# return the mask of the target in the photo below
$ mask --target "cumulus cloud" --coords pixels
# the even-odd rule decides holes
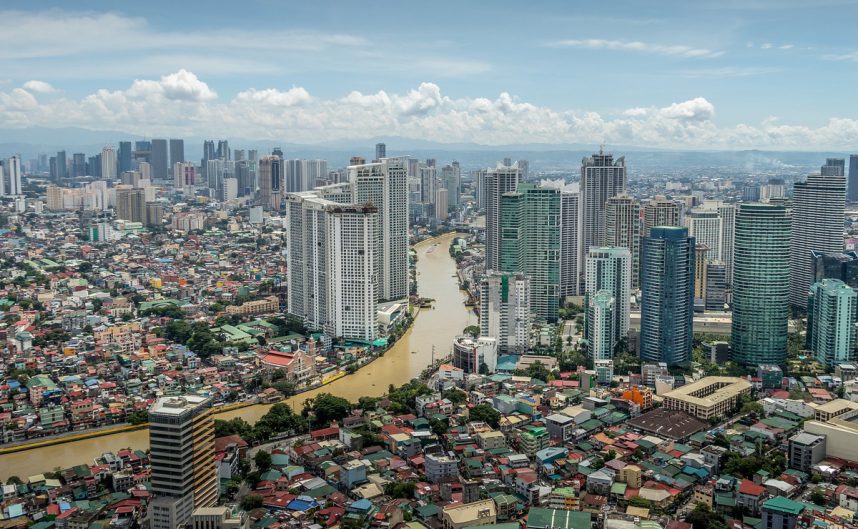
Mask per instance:
[[[626,51],[646,53],[687,58],[712,58],[722,56],[724,51],[713,50],[685,45],[667,45],[635,41],[612,40],[602,39],[568,39],[553,42],[548,45],[552,47],[565,48],[571,48]]]
[[[28,91],[32,92],[41,93],[50,93],[55,91],[52,85],[46,82],[38,80],[31,80],[24,83],[23,88]]]
[[[0,90],[0,121],[9,127],[50,126],[76,126],[171,136],[193,135],[274,139],[302,143],[381,136],[399,136],[447,142],[472,142],[484,144],[537,143],[592,143],[606,141],[614,144],[679,148],[846,148],[858,143],[858,119],[834,118],[820,126],[785,124],[771,118],[757,124],[741,124],[731,127],[719,127],[715,105],[702,96],[662,106],[639,106],[606,116],[597,112],[559,110],[525,101],[505,91],[493,97],[455,98],[445,95],[440,85],[427,82],[403,93],[350,91],[340,98],[316,98],[303,87],[247,89],[228,99],[218,97],[208,84],[189,71],[181,70],[157,79],[139,79],[123,90],[98,90],[77,100],[59,94],[37,99],[39,85],[29,84]]]

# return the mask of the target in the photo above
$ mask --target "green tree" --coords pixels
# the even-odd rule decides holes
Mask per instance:
[[[479,326],[473,325],[469,325],[471,326],[467,326],[463,331],[463,334],[466,334],[471,336],[475,338],[479,336],[480,332],[480,330]]]
[[[384,489],[385,495],[389,496],[392,498],[400,498],[409,499],[413,498],[414,493],[416,489],[416,484],[412,481],[402,481],[398,482],[390,482],[384,485]]]
[[[127,422],[133,425],[137,425],[144,424],[148,422],[148,411],[139,410],[128,414],[127,418]]]
[[[487,403],[481,403],[474,407],[470,412],[470,420],[475,421],[484,422],[493,427],[497,427],[499,423],[501,416],[500,412]]]
[[[686,516],[685,521],[692,524],[693,529],[727,529],[727,525],[721,516],[713,511],[706,504],[698,503],[692,511]]]
[[[245,511],[249,511],[263,506],[263,497],[259,495],[255,494],[249,494],[241,499],[240,504],[241,509]]]
[[[329,393],[321,393],[311,400],[305,408],[302,414],[307,417],[311,411],[314,416],[314,424],[318,426],[322,425],[326,426],[334,420],[339,421],[346,417],[352,411],[352,406],[350,402],[343,398],[335,396]]]
[[[258,470],[263,473],[271,468],[272,462],[272,458],[269,452],[263,450],[259,450],[254,457],[254,462]]]
[[[824,492],[821,488],[815,488],[811,493],[809,497],[810,501],[815,504],[821,506],[825,507],[827,504],[827,498]]]
[[[650,508],[650,502],[638,495],[634,495],[629,499],[628,503],[630,506],[642,508]]]
[[[447,398],[452,404],[456,405],[464,403],[467,399],[467,394],[459,389],[451,389],[442,393],[442,397]]]

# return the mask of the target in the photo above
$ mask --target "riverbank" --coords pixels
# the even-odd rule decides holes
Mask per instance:
[[[324,386],[289,398],[284,402],[299,410],[307,399],[325,391],[356,402],[362,396],[382,396],[390,384],[397,386],[419,375],[431,363],[434,347],[436,359],[449,354],[453,340],[465,327],[476,323],[475,315],[464,306],[465,294],[459,290],[455,262],[445,250],[456,233],[450,233],[420,241],[413,247],[417,254],[418,296],[435,299],[435,310],[420,311],[420,315],[389,350],[354,373],[334,380]],[[145,449],[149,447],[148,429],[144,426],[110,433],[101,431],[79,432],[80,437],[62,442],[44,443],[24,451],[4,452],[0,448],[0,480],[12,475],[25,477],[58,467],[66,468],[75,464],[88,463],[103,453],[124,448]],[[272,404],[238,403],[236,407],[220,408],[217,413],[220,419],[239,417],[253,424],[271,408]],[[437,246],[433,252],[427,252],[432,246]]]

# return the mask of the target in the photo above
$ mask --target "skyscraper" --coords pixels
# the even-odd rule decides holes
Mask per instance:
[[[734,204],[719,202],[714,205],[722,222],[721,253],[718,259],[723,262],[725,269],[725,281],[726,285],[732,285],[733,265],[734,241],[736,207]]]
[[[811,251],[838,252],[843,251],[843,237],[845,213],[846,180],[842,172],[838,175],[825,176],[819,175],[810,175],[805,182],[794,183],[792,222],[792,236],[790,248],[790,304],[805,309],[812,276],[812,258]],[[839,167],[834,165],[828,167]]]
[[[707,260],[705,278],[706,276],[705,300],[704,311],[723,311],[725,307],[726,297],[726,266],[722,260]]]
[[[644,361],[665,363],[675,365],[690,361],[693,336],[693,306],[695,258],[695,239],[687,235],[687,229],[682,227],[653,227],[642,243],[641,268],[642,290],[641,317],[640,356]]]
[[[420,163],[418,166],[418,171],[420,183],[420,191],[421,203],[426,204],[434,204],[437,194],[436,169],[435,167]]]
[[[639,287],[640,235],[640,205],[637,200],[624,193],[610,198],[605,203],[605,237],[603,245],[610,247],[623,247],[629,249],[631,261],[631,288],[636,291]]]
[[[385,143],[377,143],[375,146],[375,161],[379,161],[382,159],[387,157],[386,152],[386,147]]]
[[[707,245],[697,243],[695,247],[694,295],[695,303],[705,304],[708,267],[707,269],[708,260],[707,256],[711,250]]]
[[[837,364],[855,361],[855,324],[858,319],[858,293],[838,279],[825,279],[811,285],[808,306],[808,320],[806,338],[806,348],[814,352],[817,360],[828,368],[832,368]]]
[[[745,365],[775,364],[782,365],[786,359],[789,307],[789,288],[790,270],[789,245],[791,230],[791,218],[783,205],[751,203],[739,205],[736,216],[733,278],[731,346],[733,360]]]
[[[386,158],[377,163],[349,166],[349,180],[353,186],[353,194],[352,201],[357,204],[373,204],[378,210],[375,243],[376,275],[378,283],[377,294],[380,300],[400,300],[409,296],[408,230],[408,163],[406,158]]]
[[[260,192],[260,200],[262,205],[265,210],[279,210],[282,196],[281,191],[283,168],[283,161],[279,156],[273,155],[263,157],[259,160],[258,173]]]
[[[62,150],[57,152],[56,158],[57,160],[56,165],[57,169],[56,174],[58,180],[62,180],[68,178],[68,166],[66,154],[66,150]]]
[[[820,172],[821,176],[845,176],[845,159],[835,158],[827,158],[825,164],[821,167]]]
[[[227,140],[219,140],[217,145],[216,156],[217,158],[222,159],[226,161],[231,159],[231,153],[228,142]],[[281,155],[282,158],[282,152]]]
[[[592,246],[600,246],[605,239],[605,204],[608,199],[625,191],[627,180],[624,156],[614,160],[612,154],[607,154],[600,150],[600,152],[582,160],[581,169],[580,192],[580,205],[579,209],[581,237],[579,252],[579,262],[582,262]]]
[[[704,244],[708,249],[708,256],[714,258],[721,258],[722,254],[723,240],[723,224],[717,210],[709,209],[696,208],[689,211],[684,219],[685,225],[688,229],[689,236],[694,237],[697,244]]]
[[[176,163],[183,163],[187,160],[185,159],[184,146],[184,139],[169,139],[169,145],[170,165],[174,167]]]
[[[850,155],[848,179],[848,198],[849,202],[858,202],[858,155],[852,154],[854,155]]]
[[[74,153],[72,159],[72,177],[79,177],[87,175],[87,170],[86,155],[83,153]]]
[[[119,141],[118,162],[118,170],[120,174],[133,169],[132,160],[132,145],[130,141]]]
[[[126,185],[116,187],[116,218],[133,222],[146,223],[146,208],[145,189],[132,188]]]
[[[812,264],[811,269],[812,282],[820,282],[824,279],[838,279],[853,288],[858,289],[858,253],[853,251],[849,252],[827,252],[811,251]]]
[[[217,470],[214,455],[214,422],[211,412],[211,399],[194,395],[178,397],[161,397],[149,411],[149,425],[151,476],[151,489],[155,496],[150,505],[151,529],[174,529],[182,526],[189,520],[194,509],[214,505],[218,497]]]
[[[524,354],[529,348],[530,316],[530,280],[524,275],[520,273],[489,272],[483,277],[480,287],[480,335],[496,338],[499,352]]]
[[[288,222],[287,245],[289,252],[288,278],[290,287],[288,294],[288,312],[302,319],[309,328],[323,330],[331,336],[370,341],[375,339],[377,326],[375,261],[377,208],[370,204],[344,204],[324,199],[315,191],[286,194]]]
[[[679,204],[675,201],[659,194],[649,201],[644,207],[644,223],[642,235],[647,237],[651,228],[658,226],[680,226],[680,213]]]
[[[501,211],[500,270],[507,272],[522,272],[530,278],[531,312],[548,321],[556,321],[558,315],[560,290],[560,190],[554,187],[538,187],[530,183],[520,183],[517,191],[504,194],[501,198]]]
[[[486,270],[500,270],[500,211],[501,197],[506,193],[515,191],[521,179],[521,173],[518,165],[504,165],[499,163],[494,169],[488,169],[485,176],[486,188],[486,255],[485,266]]]
[[[576,296],[579,291],[580,276],[578,259],[580,230],[579,229],[579,192],[561,190],[560,240],[560,297]]]
[[[153,139],[151,142],[152,146],[151,157],[151,165],[152,179],[162,181],[168,179],[168,169],[169,165],[168,154],[168,145],[166,139]]]
[[[448,206],[451,210],[457,208],[459,204],[459,198],[461,191],[461,181],[460,168],[458,162],[455,161],[450,164],[443,166],[441,172],[441,179],[442,185],[448,190]]]
[[[8,164],[7,171],[9,175],[9,185],[7,194],[11,196],[18,196],[23,194],[21,166],[20,158],[16,155],[8,159]]]
[[[587,341],[589,358],[593,360],[605,360],[613,358],[614,352],[618,343],[627,337],[630,319],[631,273],[632,275],[631,252],[627,247],[592,247],[587,258],[585,280],[585,337]],[[600,317],[610,317],[609,321],[605,322],[598,319]],[[608,335],[604,335],[606,326],[609,331]]]
[[[102,151],[101,156],[101,177],[106,180],[115,180],[117,177],[117,157],[116,152],[113,146],[105,146]]]

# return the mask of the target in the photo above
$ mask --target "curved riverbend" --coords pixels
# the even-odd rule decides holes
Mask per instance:
[[[304,401],[321,392],[331,393],[355,401],[361,396],[381,396],[391,384],[398,386],[417,376],[431,363],[433,345],[437,358],[449,354],[453,338],[467,326],[476,324],[476,316],[464,306],[465,295],[458,289],[455,262],[449,255],[448,248],[451,241],[457,234],[446,234],[439,237],[420,242],[413,248],[417,253],[418,292],[420,296],[434,299],[434,309],[422,309],[411,327],[385,354],[353,374],[339,379],[321,388],[294,396],[286,401],[297,411],[301,409]],[[142,429],[52,445],[19,452],[0,455],[0,481],[17,474],[21,479],[59,467],[67,468],[76,464],[89,463],[104,452],[130,447],[136,449],[148,449],[148,430]],[[269,409],[271,405],[253,405],[217,414],[221,420],[240,416],[252,424]]]

